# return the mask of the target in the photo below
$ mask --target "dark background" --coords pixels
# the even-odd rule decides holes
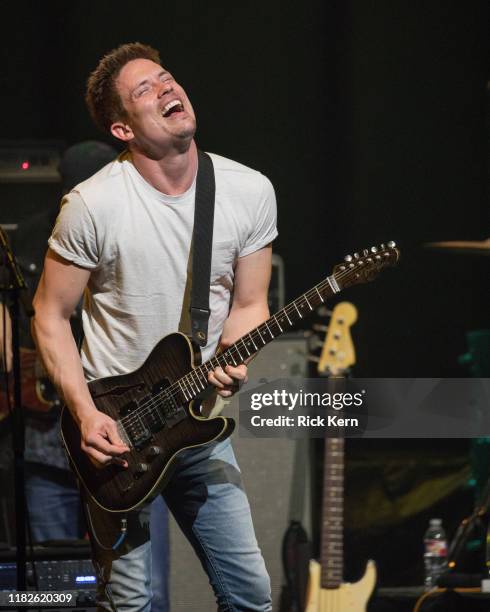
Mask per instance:
[[[346,253],[393,239],[401,246],[402,258],[398,270],[386,273],[373,286],[356,288],[343,297],[355,301],[361,312],[355,332],[359,375],[433,376],[462,374],[455,361],[465,347],[464,332],[488,325],[488,263],[484,259],[424,251],[425,240],[482,239],[488,236],[486,85],[488,77],[488,13],[486,1],[458,2],[410,2],[386,0],[293,3],[272,0],[251,2],[24,2],[4,20],[3,37],[4,59],[0,81],[3,138],[61,138],[68,144],[101,136],[91,122],[82,100],[86,78],[104,52],[123,42],[141,40],[160,49],[163,62],[186,88],[198,115],[198,142],[202,148],[228,156],[262,171],[272,179],[278,195],[280,235],[274,249],[285,259],[288,297],[292,299],[325,276]]]
[[[387,271],[371,285],[353,289],[341,297],[352,300],[360,309],[354,335],[358,357],[356,374],[366,376],[467,376],[456,358],[466,350],[465,331],[489,327],[488,258],[436,253],[423,249],[423,242],[441,240],[481,240],[489,236],[488,210],[488,10],[486,1],[314,0],[304,3],[270,0],[263,2],[106,2],[21,2],[4,12],[2,39],[4,55],[0,74],[2,139],[63,139],[67,145],[90,138],[103,138],[92,125],[83,102],[85,80],[103,53],[121,43],[138,40],[159,48],[163,63],[185,87],[198,115],[198,145],[261,170],[276,185],[280,235],[273,247],[285,260],[287,299],[292,299],[326,276],[346,253],[395,239],[403,255],[397,270]],[[430,448],[465,453],[467,446],[438,440]],[[1,221],[17,214],[5,194],[0,201]],[[30,196],[29,206],[36,206],[36,197]]]

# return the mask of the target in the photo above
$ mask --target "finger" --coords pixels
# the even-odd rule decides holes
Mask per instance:
[[[99,469],[104,467],[110,462],[112,458],[104,453],[100,452],[93,448],[84,448],[84,449],[88,456],[91,462]]]
[[[225,372],[229,374],[233,379],[244,382],[248,379],[247,374],[247,368],[244,364],[236,367],[229,365],[225,366]]]
[[[110,443],[101,433],[97,433],[97,434],[89,436],[86,440],[86,445],[91,448],[95,450],[103,453],[110,456],[118,456],[127,451],[127,447]]]
[[[232,396],[234,393],[234,391],[227,389],[221,389],[217,392],[221,397],[226,398]]]
[[[222,380],[218,379],[217,374],[216,375],[217,370],[213,370],[215,371],[210,371],[208,374],[208,381],[213,385],[219,389],[223,389],[226,383],[221,381]]]
[[[107,427],[107,436],[111,444],[124,448],[125,452],[129,451],[129,447],[123,442],[119,435],[115,422],[111,422]]]
[[[216,368],[214,371],[214,375],[215,377],[221,384],[226,385],[230,385],[234,384],[234,382],[233,378],[226,373],[222,368]]]
[[[128,466],[128,462],[124,459],[121,457],[112,457],[109,463],[112,464],[117,465],[121,467],[127,468]]]

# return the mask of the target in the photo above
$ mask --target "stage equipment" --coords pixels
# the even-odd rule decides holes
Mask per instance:
[[[20,345],[19,325],[20,309],[21,302],[28,318],[33,314],[32,306],[25,281],[17,263],[4,230],[0,228],[0,250],[3,262],[8,271],[2,289],[7,297],[12,323],[13,378],[14,382],[13,405],[13,440],[14,462],[14,480],[15,494],[17,562],[17,591],[25,590],[26,580],[25,572],[26,552],[26,531],[25,527],[26,503],[24,485],[25,478],[24,465],[25,430],[21,396]]]
[[[91,552],[89,543],[85,540],[76,540],[72,541],[61,541],[55,546],[35,546],[26,556],[27,566],[25,591],[71,591],[76,593],[77,606],[95,606],[96,580],[95,571],[90,556]],[[16,590],[17,579],[16,562],[16,547],[0,550],[0,591]]]
[[[373,561],[368,562],[364,576],[358,581],[352,584],[343,582],[343,515],[344,493],[344,439],[340,430],[337,437],[325,437],[321,532],[320,563],[315,560],[310,560],[310,574],[306,602],[306,612],[343,612],[348,609],[354,612],[365,612],[376,582],[376,567]],[[328,377],[327,388],[342,390],[343,380],[356,360],[350,329],[357,319],[357,310],[354,305],[348,302],[340,302],[334,309],[329,323],[324,345],[318,364],[318,374]]]
[[[447,241],[426,243],[424,246],[435,250],[451,252],[460,254],[477,255],[490,256],[490,238],[482,241]]]
[[[60,154],[64,147],[62,142],[57,140],[35,141],[15,141],[0,140],[0,183],[60,183],[60,176],[58,170]]]

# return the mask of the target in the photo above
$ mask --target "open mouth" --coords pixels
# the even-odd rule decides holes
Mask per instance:
[[[166,104],[162,111],[162,116],[166,118],[176,113],[182,112],[184,109],[182,102],[178,99],[174,99]]]

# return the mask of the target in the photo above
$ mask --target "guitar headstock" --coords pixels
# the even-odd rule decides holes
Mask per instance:
[[[355,306],[349,302],[340,302],[334,307],[329,324],[321,354],[318,363],[317,370],[319,374],[338,376],[347,371],[356,361],[354,345],[353,344],[350,329],[357,319],[357,310]]]
[[[373,281],[383,268],[395,265],[399,258],[399,251],[392,240],[385,245],[374,246],[369,249],[364,249],[361,254],[355,253],[344,258],[344,262],[335,266],[333,270],[333,274],[340,287],[343,288],[353,285]]]

